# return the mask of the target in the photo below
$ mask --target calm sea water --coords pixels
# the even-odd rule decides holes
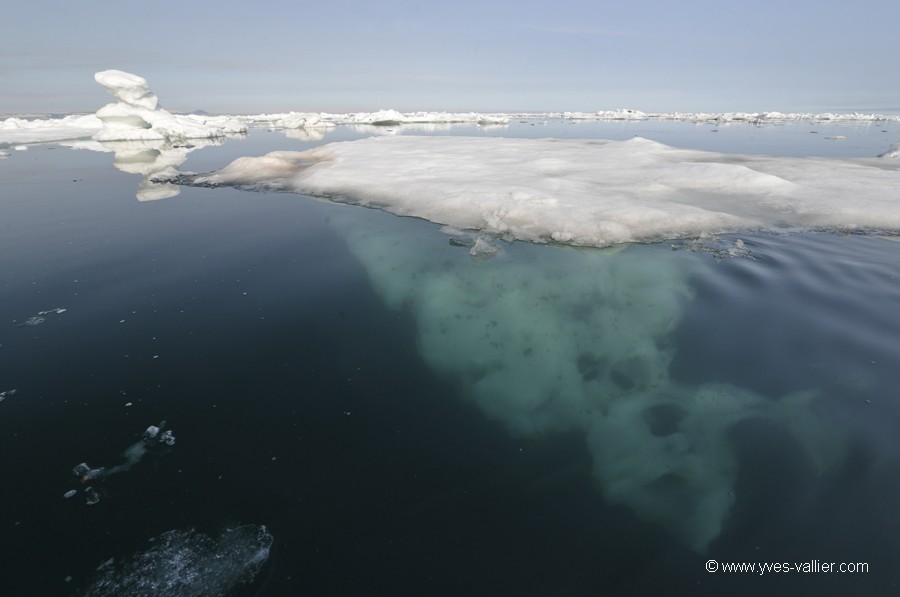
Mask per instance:
[[[190,583],[165,594],[222,594],[235,579],[211,564],[222,556],[251,582],[236,586],[234,595],[890,595],[900,590],[900,245],[894,239],[821,233],[729,236],[699,246],[676,242],[626,248],[623,252],[505,245],[505,257],[484,262],[449,244],[436,225],[282,193],[194,188],[160,201],[137,201],[140,176],[113,168],[113,154],[48,145],[15,152],[0,163],[0,595],[104,594],[98,578],[135,595],[136,578],[161,578],[183,569]],[[758,128],[683,123],[514,123],[506,128],[407,129],[404,134],[627,138],[637,134],[677,146],[778,155],[875,156],[900,138],[897,124],[796,124]],[[635,489],[627,470],[647,463],[611,457],[610,450],[633,451],[628,428],[605,431],[587,403],[617,410],[606,396],[647,398],[647,442],[683,436],[693,443],[682,456],[675,442],[654,456],[657,462],[697,464],[681,476],[664,475]],[[369,129],[336,128],[319,141],[256,131],[249,138],[193,151],[179,168],[206,172],[242,155],[301,148],[371,134]],[[544,362],[578,361],[573,379],[544,381],[564,402],[569,395],[606,393],[594,402],[523,407],[501,389]],[[867,572],[707,572],[707,562],[866,564]],[[716,518],[695,504],[705,488],[729,496],[720,532],[698,542],[697,521]],[[742,407],[703,407],[704,387],[741,397]],[[610,340],[577,337],[613,320],[633,329]],[[141,439],[149,425],[173,431],[175,445]],[[83,481],[72,468],[83,462],[106,473]],[[446,282],[465,285],[465,294],[429,293]],[[645,304],[663,310],[664,321],[647,323]],[[617,495],[608,471],[624,461]],[[251,560],[270,545],[269,558],[256,569]],[[483,318],[484,338],[469,332]]]

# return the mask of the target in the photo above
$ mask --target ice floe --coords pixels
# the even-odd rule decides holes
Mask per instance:
[[[302,152],[276,151],[261,157],[241,157],[215,173],[181,179],[201,185],[252,185],[296,192],[385,210],[397,215],[416,217],[466,230],[475,230],[512,240],[600,247],[621,243],[655,241],[743,230],[809,228],[900,231],[900,169],[893,160],[771,157],[679,149],[639,137],[627,141],[395,136],[329,144]]]
[[[94,79],[119,101],[99,108],[96,114],[104,126],[93,138],[99,141],[160,140],[179,141],[191,139],[223,137],[227,134],[243,133],[247,130],[246,124],[237,119],[221,116],[185,115],[173,114],[158,106],[158,98],[150,91],[147,81],[139,76],[117,70],[106,70],[95,74]]]
[[[29,119],[13,117],[0,121],[0,142],[11,143],[33,143],[83,138],[89,137],[98,132],[103,126],[101,120],[94,115],[73,115],[57,118],[33,118]]]
[[[171,597],[186,597],[230,595],[239,587],[252,582],[262,566],[269,558],[273,537],[263,525],[245,525],[224,529],[216,539],[195,530],[170,530],[150,540],[148,549],[118,561],[114,558],[103,562],[97,569],[97,574],[83,593],[97,597],[127,595],[137,597],[154,597],[160,595]]]

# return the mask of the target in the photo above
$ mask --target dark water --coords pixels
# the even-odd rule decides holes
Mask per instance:
[[[438,234],[432,225],[288,195],[187,188],[171,199],[142,203],[133,198],[139,177],[112,169],[112,155],[40,145],[0,161],[0,390],[17,390],[0,401],[0,470],[5,478],[0,499],[0,595],[73,595],[88,588],[102,563],[148,550],[165,531],[194,529],[213,538],[238,525],[264,525],[273,538],[270,556],[240,595],[401,595],[892,594],[898,591],[900,468],[898,437],[900,361],[900,244],[876,237],[831,235],[741,236],[752,257],[719,259],[702,251],[687,257],[705,264],[688,280],[693,294],[672,334],[671,378],[681,384],[732,383],[774,402],[794,392],[813,392],[815,412],[831,423],[840,453],[824,468],[803,450],[790,426],[770,418],[744,417],[727,431],[738,464],[733,507],[721,534],[703,551],[689,549],[666,526],[640,519],[631,508],[603,499],[583,432],[516,434],[464,397],[464,388],[423,361],[414,312],[389,307],[331,219],[353,212],[360,222],[374,219],[402,234]],[[898,139],[870,130],[853,142],[857,124],[843,130],[846,142],[812,141],[806,126],[778,131],[747,128],[728,133],[681,123],[550,124],[533,134],[530,124],[497,131],[460,128],[457,133],[562,136],[565,126],[583,136],[615,137],[611,130],[710,149],[827,155],[842,142],[844,155],[873,155]],[[200,171],[222,166],[235,156],[315,144],[258,131],[249,139],[193,152],[182,168]],[[711,557],[721,562],[866,562],[868,573],[707,573],[704,566]],[[175,446],[154,445],[127,471],[83,483],[71,473],[77,463],[114,468],[147,427],[163,422],[175,433]],[[648,260],[671,254],[669,244],[643,249]],[[339,128],[324,141],[369,134]],[[87,485],[97,491],[99,503],[85,504]],[[21,324],[54,308],[38,326]],[[509,248],[513,261],[533,251]]]

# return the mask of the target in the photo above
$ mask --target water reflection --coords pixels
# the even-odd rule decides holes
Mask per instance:
[[[178,175],[178,167],[186,161],[190,153],[201,148],[223,145],[225,138],[192,139],[188,142],[175,142],[159,140],[107,141],[81,141],[68,144],[71,148],[114,153],[113,166],[124,173],[141,175],[142,179],[135,194],[138,201],[151,201],[170,198],[179,195],[181,191],[179,185],[164,181]]]

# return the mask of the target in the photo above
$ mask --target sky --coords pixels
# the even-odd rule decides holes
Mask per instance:
[[[0,45],[0,113],[92,112],[112,99],[93,80],[93,72],[114,68],[143,75],[168,110],[240,114],[286,111],[341,112],[385,109],[469,111],[592,111],[627,108],[649,111],[813,111],[900,111],[899,2],[895,0],[668,0],[518,1],[295,0],[291,1],[157,0],[152,2],[15,0],[0,11],[3,33]]]

